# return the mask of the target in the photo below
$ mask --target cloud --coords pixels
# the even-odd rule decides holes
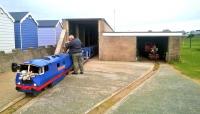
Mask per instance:
[[[7,8],[12,11],[29,11],[38,19],[50,19],[73,18],[88,18],[101,17],[106,19],[110,25],[114,26],[114,9],[115,12],[116,29],[120,31],[133,30],[137,30],[141,29],[145,30],[152,29],[164,29],[168,28],[173,30],[178,29],[186,29],[184,30],[193,29],[200,29],[195,25],[199,25],[199,21],[195,21],[200,19],[200,6],[199,8],[200,0],[14,0],[0,0],[0,3]],[[179,24],[181,23],[187,23],[185,24]],[[183,26],[186,25],[188,26]]]

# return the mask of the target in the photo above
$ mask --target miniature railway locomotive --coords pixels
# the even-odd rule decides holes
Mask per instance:
[[[57,55],[47,56],[40,59],[35,59],[27,61],[22,64],[20,64],[12,63],[12,70],[13,72],[17,72],[16,75],[16,90],[26,93],[30,93],[34,95],[36,95],[46,88],[50,86],[52,86],[56,84],[62,80],[71,69],[72,71],[72,59],[70,55],[66,53],[62,53]],[[83,55],[84,59],[88,59],[94,55],[95,50],[94,46],[90,46],[92,47],[83,48]]]
[[[160,59],[159,58],[159,54],[157,53],[158,49],[156,46],[156,44],[148,42],[147,44],[146,42],[144,49],[146,53],[147,54],[149,59],[154,60]]]

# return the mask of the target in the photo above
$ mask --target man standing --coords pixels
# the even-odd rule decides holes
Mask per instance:
[[[80,69],[80,74],[81,74],[85,73],[83,71],[83,60],[82,55],[81,42],[79,38],[75,38],[74,35],[69,35],[69,40],[65,45],[66,48],[69,49],[69,54],[71,54],[73,60],[73,64],[74,72],[71,74],[78,74],[78,70]]]

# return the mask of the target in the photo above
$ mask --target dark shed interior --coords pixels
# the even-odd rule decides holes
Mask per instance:
[[[157,53],[159,56],[159,60],[164,60],[165,62],[166,58],[166,53],[168,50],[168,37],[159,37],[155,36],[157,37],[137,37],[137,56],[140,58],[145,58],[149,59],[149,52],[145,50],[148,50],[144,48],[146,47],[144,46],[148,47],[145,45],[155,45],[158,50],[157,49]]]
[[[69,22],[69,34],[72,34],[76,36],[74,37],[79,37],[82,42],[84,48],[85,47],[94,46],[98,46],[98,20],[93,20],[95,19],[87,20],[89,19],[85,20],[74,19],[72,20],[68,20]]]

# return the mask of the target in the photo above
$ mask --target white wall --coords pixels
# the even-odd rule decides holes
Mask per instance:
[[[15,49],[15,45],[14,30],[14,24],[10,18],[8,16],[3,10],[4,9],[0,8],[0,51],[5,51],[7,53],[12,52],[12,49]]]

